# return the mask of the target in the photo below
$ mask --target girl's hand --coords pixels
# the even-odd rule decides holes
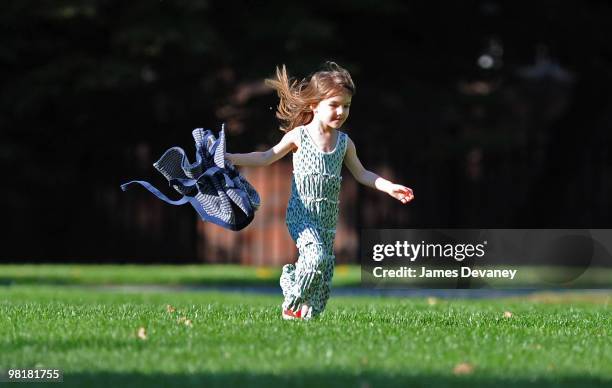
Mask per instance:
[[[414,195],[412,189],[398,184],[392,184],[388,191],[389,195],[398,200],[403,204],[407,203],[414,199]]]

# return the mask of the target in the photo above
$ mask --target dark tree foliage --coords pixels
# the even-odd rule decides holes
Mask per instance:
[[[414,188],[417,199],[409,212],[390,200],[381,205],[379,193],[360,188],[358,227],[609,227],[612,214],[608,199],[612,193],[610,145],[612,65],[612,7],[605,1],[530,2],[464,1],[460,2],[348,1],[327,2],[164,0],[102,0],[56,1],[4,0],[0,4],[0,165],[6,173],[0,199],[6,222],[1,260],[165,260],[191,260],[194,252],[195,214],[185,207],[168,211],[144,194],[122,195],[118,185],[135,177],[163,184],[150,165],[171,145],[190,146],[192,127],[217,128],[226,121],[232,149],[238,152],[270,146],[281,138],[274,117],[275,96],[261,84],[283,62],[296,77],[305,77],[326,60],[335,60],[350,70],[358,86],[348,127],[364,165]]]

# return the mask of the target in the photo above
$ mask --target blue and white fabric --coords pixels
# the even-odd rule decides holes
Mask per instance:
[[[131,184],[138,184],[143,186],[157,197],[167,203],[173,205],[191,204],[202,219],[228,229],[235,231],[243,229],[253,220],[255,212],[260,207],[260,198],[257,192],[249,182],[242,176],[231,162],[225,159],[225,136],[223,126],[217,140],[211,131],[198,128],[192,132],[196,147],[196,159],[195,163],[190,163],[184,150],[179,147],[173,147],[167,150],[153,166],[166,178],[171,186],[183,196],[177,200],[172,200],[146,181],[131,181],[120,186],[125,192]]]

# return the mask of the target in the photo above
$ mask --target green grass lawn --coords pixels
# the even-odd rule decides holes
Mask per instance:
[[[200,386],[277,386],[300,387],[323,386],[375,387],[400,386],[577,386],[612,386],[612,353],[610,296],[568,298],[551,295],[532,299],[448,300],[413,298],[332,297],[324,316],[309,322],[283,321],[280,317],[280,296],[211,292],[167,292],[125,293],[115,290],[25,284],[0,287],[0,369],[12,367],[54,367],[64,369],[64,387],[159,386],[195,387]],[[138,337],[139,328],[145,328],[143,339]]]
[[[87,285],[141,285],[145,284],[176,285],[237,286],[278,286],[281,271],[281,267],[255,267],[235,265],[84,265],[61,264],[63,265],[0,265],[0,285],[21,284]],[[355,265],[337,265],[333,281],[335,287],[350,286],[359,286],[361,281],[360,267]]]
[[[88,265],[59,264],[61,265],[0,265],[0,285],[23,284],[86,285],[143,285],[148,284],[178,286],[277,286],[281,271],[281,266],[269,267],[255,267],[235,265]],[[488,279],[485,284],[489,287],[508,288],[522,287],[527,288],[546,286],[547,282],[542,279],[547,277],[554,277],[555,271],[564,273],[564,269],[544,267],[519,266],[517,276],[514,280]],[[612,281],[612,268],[589,268],[571,284],[562,284],[566,288],[608,288]],[[357,265],[337,265],[334,272],[333,287],[359,287],[361,283],[361,267]],[[405,287],[418,287],[422,283],[422,279],[400,279],[399,284]],[[448,279],[439,281],[452,289],[456,279]],[[547,286],[557,288],[562,285],[556,281]],[[397,283],[397,279],[390,278],[385,281],[389,284]],[[481,280],[477,279],[472,282],[477,289]],[[430,285],[434,283],[431,279],[425,283]]]

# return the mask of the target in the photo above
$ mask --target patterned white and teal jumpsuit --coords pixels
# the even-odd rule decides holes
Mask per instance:
[[[289,232],[299,251],[299,257],[296,264],[288,264],[283,267],[280,283],[284,296],[283,309],[292,309],[296,311],[304,303],[312,307],[311,313],[313,317],[320,314],[324,310],[329,297],[335,262],[333,247],[339,208],[339,195],[341,184],[341,170],[348,140],[347,135],[339,130],[335,148],[329,152],[321,151],[303,126],[297,128],[300,138],[300,147],[293,155],[293,172],[291,193],[286,214],[286,222]]]

